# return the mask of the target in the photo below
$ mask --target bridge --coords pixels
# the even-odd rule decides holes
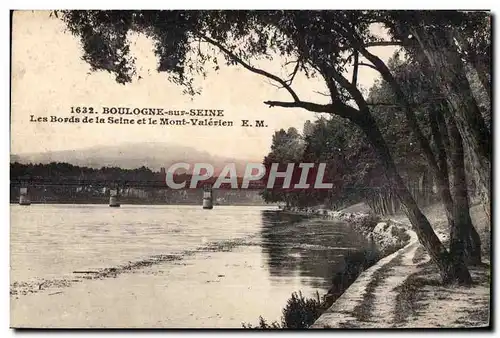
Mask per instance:
[[[10,182],[11,186],[20,187],[33,187],[56,186],[76,186],[74,187],[88,186],[108,188],[146,188],[169,189],[165,181],[159,180],[154,180],[150,181],[144,180],[93,180],[71,179],[60,179],[56,180],[52,178],[18,178],[16,179],[11,179]],[[244,190],[263,190],[266,186],[264,181],[260,180],[258,181],[250,181],[248,187]],[[189,188],[189,181],[186,181],[186,188],[182,189],[202,189],[207,184],[213,185],[217,178],[210,178],[212,179],[199,181],[196,188]],[[237,188],[232,188],[230,183],[223,183],[216,189],[220,190],[239,189]],[[238,187],[240,187],[242,182],[242,178],[238,178]]]
[[[200,181],[196,188],[189,188],[189,180],[186,180],[186,188],[178,189],[172,189],[162,180],[110,180],[88,179],[58,178],[29,177],[15,178],[10,180],[10,188],[19,191],[19,205],[31,205],[30,194],[31,189],[31,197],[34,197],[33,193],[38,189],[38,195],[47,193],[45,189],[49,187],[54,187],[57,191],[58,189],[77,191],[81,188],[103,189],[102,194],[109,197],[109,207],[120,207],[120,196],[125,190],[134,188],[137,189],[154,189],[172,191],[188,191],[201,190],[208,185],[211,187],[217,178],[213,178],[208,180]],[[248,189],[240,189],[232,188],[229,183],[222,183],[216,190],[248,190],[261,191],[266,187],[263,181],[250,181]],[[240,187],[242,180],[238,180],[238,187]],[[177,183],[181,183],[180,179]]]

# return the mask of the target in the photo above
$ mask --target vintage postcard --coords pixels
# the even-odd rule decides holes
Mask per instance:
[[[491,166],[493,150],[491,97],[492,67],[491,13],[486,11],[290,10],[239,11],[219,10],[20,10],[11,12],[10,295],[10,325],[14,328],[208,328],[277,329],[490,328]]]

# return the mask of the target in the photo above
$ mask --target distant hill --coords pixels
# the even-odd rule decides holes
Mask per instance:
[[[174,163],[185,162],[191,164],[198,162],[209,163],[215,167],[216,175],[228,163],[235,163],[238,175],[243,175],[247,163],[252,162],[261,162],[261,159],[255,159],[251,160],[227,158],[215,155],[189,147],[168,144],[155,142],[146,142],[142,143],[131,143],[114,146],[98,146],[75,150],[53,151],[39,153],[11,154],[10,161],[26,164],[31,163],[39,163],[46,164],[52,162],[64,162],[79,166],[84,166],[93,168],[110,167],[119,167],[125,169],[133,169],[144,166],[158,172],[163,167],[167,169]]]

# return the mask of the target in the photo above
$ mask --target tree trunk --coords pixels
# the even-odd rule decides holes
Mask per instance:
[[[474,67],[478,75],[478,77],[485,91],[486,91],[491,103],[491,84],[489,78],[488,79],[487,69],[484,67],[475,64]]]
[[[450,229],[454,229],[456,225],[454,221],[453,210],[453,203],[450,190],[445,148],[439,130],[437,121],[435,116],[431,113],[430,120],[431,132],[434,137],[438,151],[437,161],[429,143],[429,142],[422,132],[412,108],[410,102],[384,62],[375,56],[364,50],[363,55],[372,62],[392,88],[397,99],[403,106],[407,123],[418,142],[425,158],[435,179],[440,196],[444,205]],[[411,189],[415,186],[410,184],[410,188],[417,203],[426,205],[427,197],[420,187],[424,185],[417,184],[417,189]],[[433,114],[439,114],[438,110]]]
[[[380,205],[378,197],[378,194],[377,194],[375,195],[374,195],[373,199],[375,208],[375,212],[376,214],[380,214],[381,212]]]
[[[439,87],[447,99],[450,110],[453,114],[459,131],[465,146],[471,149],[472,159],[482,203],[486,214],[490,217],[490,182],[492,143],[491,134],[487,128],[478,106],[474,98],[459,54],[453,42],[450,38],[449,32],[439,31],[429,33],[415,27],[412,30],[429,62],[435,69]]]
[[[391,190],[390,192],[390,197],[393,213],[394,214],[396,214],[399,210],[399,202],[395,197],[392,192]]]
[[[428,220],[419,208],[413,197],[409,192],[403,180],[397,171],[396,167],[386,143],[381,133],[369,112],[366,112],[361,119],[354,121],[364,132],[375,150],[385,169],[385,175],[390,185],[394,192],[399,198],[411,223],[413,228],[422,244],[430,255],[432,260],[437,266],[440,272],[443,283],[458,282],[461,284],[469,284],[472,282],[471,277],[467,268],[463,262],[452,260],[448,252],[437,236]]]
[[[436,181],[440,196],[444,206],[450,230],[451,231],[455,226],[453,211],[453,202],[450,190],[446,148],[449,148],[449,142],[445,128],[439,129],[439,119],[438,115],[440,113],[437,109],[429,113],[430,128],[438,151],[437,162],[438,168],[436,168],[435,173]],[[446,142],[448,147],[444,146]]]
[[[489,99],[491,100],[491,82],[489,78],[490,69],[491,61],[491,57],[489,58],[481,57],[470,45],[467,40],[458,30],[454,29],[454,35],[457,39],[459,43],[461,49],[466,50],[465,57],[466,61],[474,68],[478,76],[478,78],[483,88],[487,93]]]
[[[454,206],[453,209],[453,214],[455,222],[455,226],[450,233],[450,252],[453,257],[458,259],[460,257],[466,261],[473,264],[477,264],[481,262],[481,245],[480,238],[472,223],[470,215],[470,208],[467,189],[464,160],[464,151],[460,134],[452,117],[448,116],[447,121],[448,131],[450,143],[450,156],[451,192]]]
[[[446,122],[441,110],[436,109],[430,118],[432,132],[439,150],[439,162],[443,172],[450,184],[451,188],[448,192],[449,198],[446,196],[447,204],[447,210],[450,226],[450,253],[455,257],[462,257],[466,262],[475,264],[481,262],[481,245],[480,238],[476,230],[473,226],[470,214],[470,209],[465,168],[465,164],[464,151],[460,134],[453,118],[450,113],[446,114],[448,123]],[[449,174],[447,168],[448,166],[447,157],[449,161]]]
[[[390,214],[390,210],[388,205],[387,194],[385,188],[384,189],[382,195],[382,199],[384,211],[385,215],[389,215]]]
[[[482,88],[486,94],[488,101],[488,105],[491,105],[491,92],[492,94],[491,86],[491,82],[489,78],[490,68],[488,65],[491,65],[491,61],[486,63],[484,59],[480,61],[480,57],[474,52],[472,53],[475,55],[471,55],[466,59],[470,65],[474,70],[480,83]]]

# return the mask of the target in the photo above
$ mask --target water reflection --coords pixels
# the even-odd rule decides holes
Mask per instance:
[[[331,284],[332,276],[337,272],[344,269],[344,255],[349,251],[360,251],[369,247],[369,243],[364,237],[353,231],[349,225],[341,222],[284,213],[279,211],[262,211],[262,228],[261,232],[262,242],[262,249],[265,262],[268,266],[271,277],[289,277],[300,276],[301,282],[316,288],[327,289]]]

